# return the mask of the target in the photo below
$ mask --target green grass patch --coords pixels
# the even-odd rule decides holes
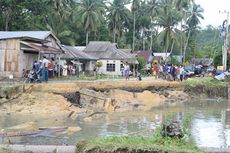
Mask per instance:
[[[13,153],[15,152],[10,149],[0,148],[0,153]]]
[[[190,78],[187,80],[183,82],[184,87],[184,91],[192,95],[205,95],[211,98],[218,98],[216,97],[226,98],[224,99],[228,98],[228,89],[230,85],[230,83],[228,82],[220,81],[210,77],[206,77],[202,78]]]
[[[177,152],[192,153],[200,153],[204,152],[199,149],[193,144],[182,139],[171,138],[167,137],[165,138],[159,135],[152,135],[154,136],[145,137],[135,136],[131,137],[127,136],[128,137],[117,136],[101,138],[97,138],[89,141],[90,142],[85,143],[81,150],[78,150],[78,153],[83,153],[88,151],[86,150],[91,150],[95,148],[99,148],[104,152],[111,152],[120,148],[127,148],[130,150],[147,150],[151,151],[168,152],[172,152],[179,153]]]
[[[163,125],[155,130],[154,134],[147,136],[119,136],[105,137],[101,137],[89,140],[90,141],[82,141],[77,144],[77,152],[75,153],[86,153],[90,152],[99,153],[108,153],[112,152],[115,153],[120,151],[117,150],[121,150],[124,149],[129,150],[130,153],[134,152],[134,153],[139,151],[146,152],[144,151],[159,153],[165,152],[184,153],[202,153],[203,151],[196,147],[196,145],[191,142],[187,142],[188,135],[190,135],[189,129],[191,124],[192,116],[191,114],[186,114],[182,122],[182,127],[184,135],[185,136],[181,139],[177,138],[163,137],[161,134],[162,129]],[[172,116],[170,113],[167,117],[166,123],[172,121]]]
[[[220,81],[216,79],[209,77],[203,77],[201,78],[190,78],[183,82],[184,85],[195,86],[199,85],[203,85],[211,87],[225,87],[230,85],[230,82],[226,82]]]
[[[92,75],[80,75],[78,76],[72,76],[62,77],[58,77],[50,79],[50,80],[55,81],[69,81],[84,80],[88,81],[97,80],[112,80],[125,78],[121,76],[117,76],[101,75],[94,76]]]

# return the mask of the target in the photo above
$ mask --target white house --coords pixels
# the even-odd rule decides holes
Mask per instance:
[[[138,64],[138,63],[135,56],[125,51],[123,50],[125,49],[118,49],[116,45],[108,41],[91,41],[86,47],[84,50],[84,52],[94,57],[98,58],[98,60],[102,61],[102,66],[98,71],[99,74],[114,75],[122,75],[124,64],[127,64],[131,66],[129,67],[135,68],[135,65]]]

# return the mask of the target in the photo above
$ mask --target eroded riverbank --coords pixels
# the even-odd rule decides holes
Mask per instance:
[[[183,87],[179,82],[149,81],[138,82],[136,81],[118,81],[114,82],[95,82],[73,83],[36,84],[25,86],[24,91],[11,100],[2,98],[10,101],[0,106],[0,110],[3,115],[0,118],[2,134],[20,134],[24,132],[29,132],[33,131],[37,132],[41,127],[52,128],[59,127],[57,128],[65,127],[70,128],[59,132],[47,131],[39,133],[33,137],[27,136],[10,138],[12,144],[52,144],[54,145],[63,143],[73,145],[78,141],[84,139],[90,139],[97,136],[128,135],[143,135],[144,130],[147,135],[164,120],[168,113],[175,113],[178,119],[182,118],[184,113],[191,112],[197,115],[205,109],[205,116],[213,117],[208,112],[214,110],[214,114],[218,114],[218,119],[209,123],[213,126],[213,122],[218,122],[217,133],[224,131],[226,132],[230,129],[219,129],[219,114],[229,107],[223,100],[217,99],[212,99],[208,102],[197,97],[196,99],[183,92]],[[202,133],[197,136],[196,141],[200,147],[211,147],[203,141]],[[194,120],[195,130],[202,130],[203,127],[196,128],[200,122],[207,122],[206,119],[200,119],[199,114]],[[222,138],[216,138],[218,146],[222,146]],[[7,139],[4,139],[3,143],[9,143]],[[229,116],[226,110],[225,118]],[[228,124],[227,119],[226,120],[226,125]],[[80,93],[80,99],[78,96]]]

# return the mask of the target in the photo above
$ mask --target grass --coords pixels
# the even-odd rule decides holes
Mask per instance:
[[[230,85],[230,83],[228,82],[226,82],[220,81],[210,77],[205,77],[201,78],[190,78],[182,83],[184,83],[184,85],[194,86],[194,87],[198,85],[203,85],[213,87],[219,86],[221,87],[225,87],[229,85]]]
[[[0,153],[15,153],[10,149],[0,148]]]
[[[115,150],[119,148],[128,148],[131,150],[142,150],[170,152],[175,152],[196,153],[201,153],[203,152],[194,145],[182,139],[171,138],[167,137],[165,138],[158,134],[154,134],[153,136],[145,137],[136,136],[130,137],[112,136],[114,137],[97,138],[92,140],[88,142],[85,149],[83,150],[90,150],[94,148],[99,148],[104,151],[110,151]]]
[[[91,80],[89,81],[94,80],[108,80],[121,79],[125,77],[117,76],[99,75],[95,76],[91,75],[80,75],[78,76],[79,77],[75,76],[59,77],[51,79],[49,80],[56,81],[63,81],[68,80],[66,81],[70,80],[68,81],[83,80]]]
[[[219,81],[213,78],[209,77],[206,77],[202,78],[190,78],[187,80],[183,82],[184,87],[184,91],[192,95],[196,95],[207,96],[210,98],[215,98],[220,97],[225,99],[228,98],[228,87],[230,87],[230,82]]]
[[[97,153],[102,152],[113,152],[119,149],[125,148],[129,150],[129,151],[136,150],[146,151],[167,152],[172,152],[177,153],[181,152],[186,153],[202,153],[203,151],[196,147],[193,143],[185,141],[187,139],[186,135],[189,134],[188,130],[190,126],[191,124],[192,115],[190,114],[189,114],[184,117],[184,119],[182,123],[183,129],[185,136],[185,137],[181,139],[177,138],[164,137],[161,135],[162,127],[157,128],[154,133],[154,134],[146,137],[142,136],[123,136],[101,137],[97,138],[87,141],[83,141],[78,143],[77,146],[77,153],[84,153],[94,149],[98,150],[93,152]],[[166,122],[170,122],[168,118]]]

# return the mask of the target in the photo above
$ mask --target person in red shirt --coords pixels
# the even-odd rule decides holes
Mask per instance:
[[[158,64],[154,63],[153,68],[153,74],[156,80],[157,76],[157,65]]]

